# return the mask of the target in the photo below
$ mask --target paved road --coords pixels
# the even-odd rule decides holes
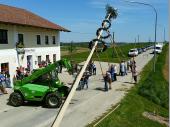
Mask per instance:
[[[67,110],[62,122],[61,123],[61,127],[83,127],[89,123],[93,122],[92,121],[103,113],[113,105],[114,105],[120,102],[127,92],[127,90],[131,88],[134,85],[131,83],[131,73],[128,73],[128,75],[123,77],[118,76],[118,81],[112,83],[112,88],[113,89],[108,92],[104,92],[99,89],[102,89],[104,85],[102,78],[101,72],[99,68],[99,62],[95,62],[98,69],[97,71],[97,75],[95,76],[90,77],[89,85],[89,89],[87,90],[77,91],[74,96]],[[17,108],[7,105],[8,99],[8,95],[0,95],[0,127],[49,127],[54,119],[54,118],[58,111],[58,109],[50,109],[44,108],[39,104],[28,104],[24,106],[18,107]],[[135,59],[137,63],[137,71],[140,72],[144,66],[144,65],[154,56],[148,53],[152,51],[148,51],[144,53],[135,58]],[[69,83],[73,81],[73,77],[69,75],[65,72],[64,71],[62,76],[60,75],[61,80],[67,83]],[[108,69],[108,64],[104,62],[101,62],[103,69],[106,70]]]

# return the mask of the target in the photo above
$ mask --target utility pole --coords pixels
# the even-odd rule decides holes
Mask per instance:
[[[69,53],[70,51],[70,57],[72,60],[72,56],[73,46],[73,41],[71,41],[70,44]]]
[[[115,39],[114,35],[115,33],[114,31],[112,37],[113,35],[113,44],[115,42],[114,37]]]
[[[165,27],[164,30],[164,44],[166,40],[165,39]]]
[[[114,37],[114,33],[115,35],[114,31],[112,35],[113,43],[113,47],[115,47],[115,43],[113,42],[115,42]],[[114,49],[112,52],[112,56],[114,59]]]
[[[139,42],[139,34],[138,36],[138,44]]]
[[[148,41],[150,44],[151,40],[150,37],[149,37]]]
[[[72,54],[73,46],[73,42],[71,40],[71,52]]]
[[[70,44],[70,51],[72,54],[73,48],[73,41],[71,41]]]
[[[134,49],[136,46],[136,36],[135,38],[135,43],[134,41],[135,45],[134,43]]]

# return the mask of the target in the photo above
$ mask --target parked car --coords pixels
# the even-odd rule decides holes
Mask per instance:
[[[138,51],[136,47],[135,49],[130,49],[129,53],[128,51],[128,56],[137,56],[138,55]]]
[[[138,50],[138,54],[140,54],[144,51],[140,48],[136,49]]]
[[[146,48],[142,48],[143,52],[147,51],[146,50]]]

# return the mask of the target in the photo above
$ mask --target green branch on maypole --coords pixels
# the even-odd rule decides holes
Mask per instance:
[[[107,4],[105,8],[106,10],[106,17],[104,18],[108,17],[109,13],[110,15],[109,20],[114,19],[116,19],[118,15],[117,9],[114,8],[108,4]]]

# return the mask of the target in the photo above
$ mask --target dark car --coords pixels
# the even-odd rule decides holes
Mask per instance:
[[[136,49],[138,50],[138,54],[140,54],[144,51],[140,48]]]
[[[146,50],[146,48],[142,48],[142,51],[145,52]]]

